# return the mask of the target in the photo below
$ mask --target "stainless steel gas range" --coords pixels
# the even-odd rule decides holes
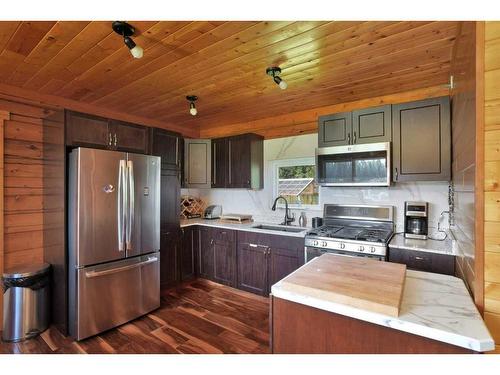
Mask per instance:
[[[394,233],[394,213],[393,206],[344,205],[324,204],[323,226],[308,231],[305,238],[305,258],[306,262],[324,253],[332,253],[347,256],[367,257],[385,261],[387,253],[388,244]]]

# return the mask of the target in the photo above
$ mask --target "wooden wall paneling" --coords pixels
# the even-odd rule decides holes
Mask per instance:
[[[477,97],[477,76],[476,67],[477,63],[476,36],[477,30],[476,22],[460,22],[451,60],[451,74],[454,79],[454,86],[451,91],[452,127],[452,179],[455,193],[453,218],[454,224],[450,229],[456,241],[458,253],[456,260],[456,272],[464,281],[475,298],[478,307],[482,312],[483,300],[481,275],[482,271],[476,272],[478,253],[482,252],[481,240],[483,236],[481,231],[477,232],[478,220],[483,220],[477,217],[475,208],[476,193],[477,189],[475,175],[480,173],[481,165],[477,165],[476,154],[477,112],[482,102]]]
[[[10,113],[4,110],[0,110],[0,276],[3,274],[5,262],[4,255],[4,249],[5,245],[4,236],[4,126],[5,122],[10,119]],[[0,295],[0,322],[3,322],[3,291]],[[2,40],[0,35],[0,49]],[[0,330],[1,332],[1,325]]]
[[[386,104],[394,104],[411,101],[448,95],[449,89],[443,86],[435,86],[426,88],[382,96],[374,97],[351,102],[342,103],[290,113],[283,115],[270,117],[249,122],[235,123],[218,127],[202,128],[200,131],[200,136],[206,138],[214,138],[245,133],[251,129],[253,133],[262,135],[267,139],[287,136],[289,133],[298,134],[312,133],[317,132],[317,118],[322,115],[350,111],[357,109]]]
[[[40,108],[63,109],[68,109],[114,119],[143,125],[153,127],[157,127],[178,132],[186,136],[195,138],[198,137],[198,130],[194,128],[176,124],[171,124],[148,118],[141,117],[125,112],[122,113],[103,108],[77,101],[51,95],[43,94],[21,88],[0,83],[0,104],[5,101],[11,105],[22,103],[36,107],[32,112],[40,112]]]
[[[484,147],[480,156],[484,157],[484,206],[484,284],[485,292],[484,299],[485,309],[484,317],[487,325],[493,337],[497,343],[496,352],[500,352],[500,302],[500,214],[500,198],[498,185],[500,181],[500,88],[495,80],[500,76],[500,67],[498,63],[500,59],[500,51],[497,47],[500,43],[500,22],[480,23],[485,40],[484,53],[484,85],[481,91],[484,96],[484,110],[483,117],[484,125],[483,138],[479,140]]]

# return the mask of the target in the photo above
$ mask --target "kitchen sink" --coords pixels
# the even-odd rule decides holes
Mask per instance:
[[[269,230],[276,231],[287,232],[291,232],[296,233],[305,231],[308,228],[279,225],[275,225],[257,224],[259,225],[252,226],[252,228],[257,229]]]

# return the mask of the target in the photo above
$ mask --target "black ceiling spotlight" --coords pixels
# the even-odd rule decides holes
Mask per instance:
[[[112,23],[112,27],[115,32],[120,35],[123,36],[125,45],[128,47],[133,57],[138,59],[143,57],[143,49],[135,44],[131,37],[135,32],[135,28],[129,24],[125,22],[121,21],[115,21]]]
[[[195,102],[198,98],[197,96],[193,95],[189,95],[185,97],[190,103],[190,109],[189,111],[191,115],[196,116],[197,114],[197,110],[195,106]]]
[[[274,82],[279,85],[279,87],[283,90],[285,90],[287,87],[287,83],[280,77],[279,76],[281,72],[281,68],[277,67],[270,67],[266,69],[266,74],[273,77]]]

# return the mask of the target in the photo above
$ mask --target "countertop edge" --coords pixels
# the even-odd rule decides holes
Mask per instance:
[[[338,314],[386,327],[413,334],[479,352],[483,352],[490,351],[495,349],[495,345],[493,340],[474,339],[469,337],[447,332],[410,322],[401,322],[396,319],[383,315],[327,301],[320,300],[316,298],[302,295],[280,289],[280,282],[272,286],[271,291],[273,297],[279,298]]]
[[[244,231],[258,233],[268,234],[273,235],[294,237],[299,238],[304,238],[307,232],[310,228],[305,227],[303,231],[299,232],[288,232],[268,230],[262,229],[252,228],[251,226],[262,224],[276,225],[278,224],[259,222],[245,223],[241,224],[235,223],[221,223],[216,221],[212,222],[200,221],[201,219],[196,219],[192,222],[187,222],[185,221],[180,223],[180,228],[183,228],[191,226],[203,226],[212,227],[231,230]]]

